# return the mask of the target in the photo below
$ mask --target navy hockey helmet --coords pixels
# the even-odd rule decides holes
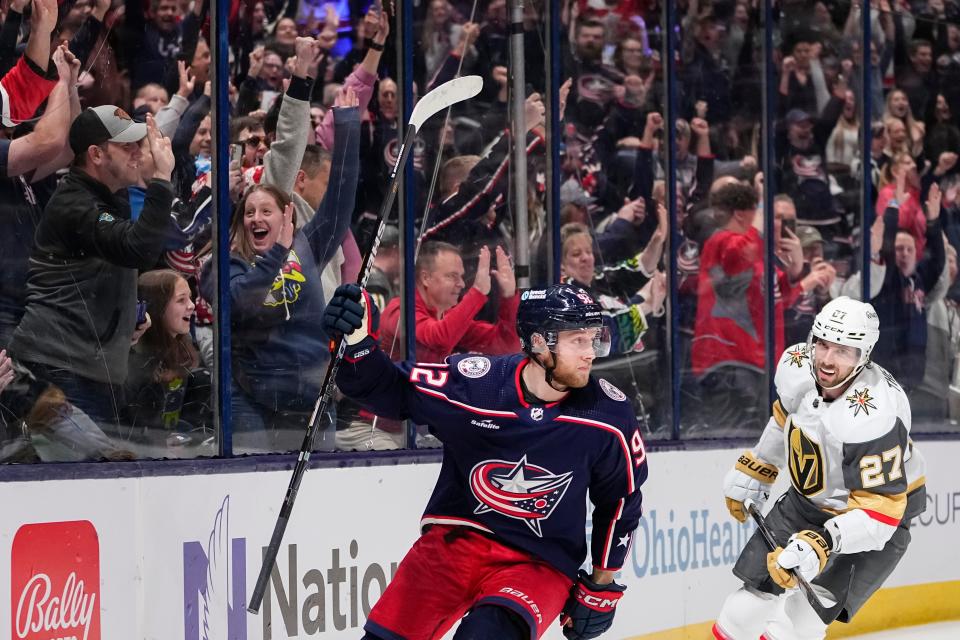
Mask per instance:
[[[529,354],[533,353],[533,334],[540,334],[552,351],[556,345],[558,333],[562,331],[586,329],[593,328],[597,330],[594,340],[594,352],[599,358],[608,355],[610,350],[610,334],[603,321],[602,310],[599,304],[582,288],[567,284],[557,284],[545,289],[530,289],[522,293],[517,315],[517,331],[523,350]]]

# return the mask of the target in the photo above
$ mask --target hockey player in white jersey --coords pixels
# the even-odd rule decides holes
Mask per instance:
[[[742,523],[747,517],[744,501],[752,500],[762,507],[781,468],[789,472],[790,488],[778,498],[766,519],[780,547],[770,552],[759,531],[748,541],[733,570],[745,584],[726,599],[712,632],[719,640],[755,640],[762,636],[771,640],[818,640],[825,637],[826,626],[797,587],[791,569],[844,604],[837,619],[847,623],[892,572],[910,544],[909,521],[925,509],[924,462],[910,438],[911,414],[907,397],[892,375],[869,359],[880,333],[877,314],[871,305],[842,296],[828,303],[815,319],[808,341],[788,347],[778,363],[775,378],[777,396],[771,416],[757,445],[742,454],[725,479],[724,492],[730,513]],[[775,615],[782,597],[785,615]],[[856,567],[850,582],[850,565]]]

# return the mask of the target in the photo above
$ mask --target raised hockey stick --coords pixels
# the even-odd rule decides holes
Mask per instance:
[[[371,247],[362,264],[358,284],[363,288],[368,280],[386,223],[400,185],[402,170],[410,154],[416,135],[425,121],[435,114],[456,103],[472,98],[480,92],[483,82],[480,76],[473,75],[455,79],[441,85],[428,93],[415,105],[400,148],[397,159],[390,175],[390,182],[378,215],[378,228]],[[247,610],[258,614],[270,575],[278,554],[284,533],[288,523],[301,481],[311,455],[321,419],[325,414],[334,392],[336,374],[346,346],[342,336],[331,341],[332,356],[324,379],[321,392],[317,400],[268,546],[264,551],[263,562]]]
[[[849,591],[854,575],[854,566],[851,565],[847,585],[842,602],[835,602],[833,594],[824,588],[810,583],[797,571],[791,569],[790,573],[795,577],[802,592],[815,612],[825,624],[830,624],[836,619],[846,604],[846,595]],[[779,546],[764,518],[753,501],[748,499],[744,502],[745,507],[756,523],[760,532],[771,552]]]

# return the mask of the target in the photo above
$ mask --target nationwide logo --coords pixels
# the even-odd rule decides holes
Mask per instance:
[[[12,638],[19,640],[101,640],[99,590],[100,584],[98,536],[92,522],[76,521],[29,524],[20,527],[14,537],[11,554],[11,580]]]
[[[226,495],[214,517],[213,524],[205,545],[198,541],[184,542],[183,547],[184,577],[184,640],[246,640],[246,540],[242,538],[232,539],[229,534],[229,518],[230,496]]]
[[[518,461],[490,460],[479,463],[472,468],[470,475],[471,490],[480,504],[474,511],[477,515],[493,511],[508,517],[524,521],[535,535],[542,537],[541,522],[550,516],[563,497],[572,480],[572,472],[556,475],[541,466],[529,464],[525,455]]]

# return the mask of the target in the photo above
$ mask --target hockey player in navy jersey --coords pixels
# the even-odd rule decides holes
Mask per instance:
[[[745,584],[727,598],[712,631],[719,640],[755,640],[759,637],[781,640],[821,640],[827,627],[803,595],[791,570],[830,593],[836,602],[845,602],[837,619],[847,623],[897,566],[910,541],[910,520],[925,510],[924,459],[910,438],[911,414],[908,399],[894,378],[880,366],[870,362],[870,354],[879,337],[879,318],[871,305],[842,296],[828,303],[816,317],[808,341],[788,347],[778,363],[775,378],[777,396],[771,417],[757,445],[742,454],[725,479],[724,492],[730,513],[742,523],[748,517],[744,504],[749,498],[762,507],[781,468],[787,467],[791,485],[775,504],[765,519],[780,547],[771,552],[758,531],[747,543],[733,570]]]
[[[336,380],[340,390],[382,416],[425,423],[444,444],[441,472],[420,523],[422,534],[405,557],[389,586],[367,618],[365,640],[437,640],[460,621],[455,640],[529,640],[539,638],[559,616],[567,638],[578,640],[597,637],[611,626],[617,603],[626,588],[613,581],[628,552],[641,512],[641,485],[647,477],[646,453],[630,402],[612,383],[590,377],[593,360],[609,352],[609,335],[603,324],[600,307],[580,288],[563,284],[522,293],[516,324],[524,353],[498,357],[455,355],[442,364],[393,363],[379,348],[377,337],[378,309],[356,284],[339,287],[325,312],[324,327],[330,335],[345,334],[346,352]],[[579,570],[587,555],[585,528],[588,495],[593,504],[592,573]]]

